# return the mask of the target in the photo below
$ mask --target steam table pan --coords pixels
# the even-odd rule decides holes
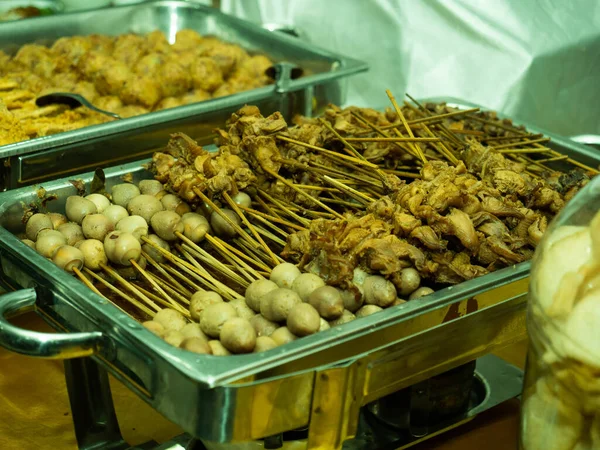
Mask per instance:
[[[264,54],[278,65],[275,84],[224,97],[184,106],[7,145],[0,147],[0,190],[12,188],[78,173],[91,168],[114,165],[146,157],[163,144],[174,131],[184,132],[203,143],[207,143],[215,127],[222,126],[230,114],[246,104],[257,105],[265,115],[279,110],[287,120],[297,114],[310,115],[330,103],[342,104],[344,95],[344,77],[367,70],[365,63],[320,49],[299,39],[280,32],[271,32],[260,26],[224,14],[213,8],[183,1],[158,1],[30,19],[25,23],[21,21],[0,23],[0,49],[12,55],[24,44],[33,43],[49,45],[62,36],[98,34],[117,35],[127,33],[145,34],[155,30],[162,30],[172,43],[178,30],[191,28],[203,35],[210,35],[241,46],[250,52]],[[299,78],[293,78],[291,67],[299,67],[305,75]]]
[[[438,291],[430,295],[293,342],[263,353],[222,357],[194,354],[170,346],[110,303],[22,243],[12,234],[23,230],[22,214],[31,203],[41,204],[39,187],[43,187],[46,196],[57,196],[56,200],[46,202],[41,210],[62,211],[67,196],[77,194],[69,179],[82,179],[88,187],[93,177],[92,172],[0,193],[0,274],[4,282],[17,290],[0,297],[0,344],[16,352],[38,357],[67,359],[89,356],[162,414],[194,437],[213,442],[247,441],[306,426],[309,430],[309,448],[339,449],[345,439],[356,435],[360,407],[375,400],[485,355],[525,337],[525,308],[530,264],[526,262]],[[15,328],[5,318],[33,308],[62,334],[39,334]],[[600,158],[592,149],[546,132],[552,138],[551,147],[588,165],[597,166]],[[131,174],[135,183],[152,175],[142,167],[144,160],[105,170],[107,188],[121,182],[122,175]]]

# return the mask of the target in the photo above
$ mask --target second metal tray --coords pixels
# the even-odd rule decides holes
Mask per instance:
[[[26,26],[12,22],[0,24],[0,49],[10,54],[26,43],[50,44],[62,36],[101,34],[146,33],[161,29],[173,43],[177,31],[187,28],[237,44],[250,51],[267,55],[276,63],[289,63],[304,70],[305,76],[293,80],[284,70],[274,85],[264,87],[198,103],[12,144],[0,147],[0,190],[12,188],[56,178],[99,166],[108,166],[138,159],[149,155],[163,144],[173,132],[184,132],[204,144],[210,142],[213,129],[223,125],[230,114],[246,104],[257,105],[265,115],[279,110],[288,120],[296,114],[311,115],[329,103],[343,104],[344,91],[342,78],[368,69],[365,63],[320,49],[299,39],[277,32],[271,32],[259,26],[221,13],[217,9],[182,1],[158,1],[124,6],[29,19]]]

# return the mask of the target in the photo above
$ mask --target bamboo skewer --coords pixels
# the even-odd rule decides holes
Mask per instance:
[[[236,212],[242,221],[248,228],[265,251],[272,259],[272,260],[276,266],[278,263],[276,256],[274,254],[248,220],[241,209],[239,207],[232,199],[225,190],[222,194],[222,196],[233,210]]]
[[[142,235],[142,240],[152,246],[164,255],[167,259],[180,268],[211,289],[230,299],[235,298],[243,298],[238,293],[212,277],[209,273],[205,271],[203,272],[186,261],[179,258],[168,251],[160,247]]]
[[[100,266],[108,275],[117,280],[122,286],[134,294],[144,302],[151,308],[158,312],[162,309],[137,289],[134,285],[126,280],[114,270],[110,267],[102,263]]]
[[[442,121],[435,126],[439,126],[440,130],[444,134],[460,148],[464,146],[464,145],[448,128],[444,126]],[[430,112],[416,100],[408,94],[405,95],[419,108],[416,112],[420,111],[427,118],[433,116]],[[465,114],[465,110],[461,110],[460,113]]]
[[[410,137],[415,137],[403,114],[393,95],[390,90],[386,90],[386,94],[387,94],[395,110],[403,125]],[[408,143],[409,146],[411,146],[422,161],[425,164],[427,161],[424,155],[419,146],[412,143]],[[394,131],[401,137],[403,137],[398,129],[394,127]]]
[[[287,215],[298,221],[301,225],[306,226],[310,225],[307,219],[301,217],[288,209],[286,205],[281,202],[273,197],[265,191],[261,189],[258,189],[258,193],[273,204],[279,206],[279,208],[286,212],[286,216]]]
[[[227,267],[221,262],[208,253],[203,249],[192,241],[183,235],[179,236],[180,232],[175,234],[191,249],[200,256],[206,259],[208,263],[221,272],[225,276],[231,280],[244,287],[246,287],[245,281],[237,274]],[[201,265],[199,270],[205,270]]]
[[[206,238],[217,251],[218,251],[227,259],[234,262],[234,263],[241,267],[255,277],[254,279],[250,278],[249,282],[253,282],[257,279],[263,279],[264,277],[256,272],[256,270],[250,266],[227,248],[222,244],[220,240],[211,236],[207,234]]]
[[[363,155],[359,152],[336,131],[328,122],[321,118],[319,118],[320,123],[322,124],[340,140],[348,150],[358,158],[364,160],[366,163],[366,160]]]
[[[289,138],[281,135],[277,135],[276,138],[282,140],[311,149],[332,157],[337,158],[343,159],[361,165],[372,168],[377,168],[377,166],[373,164],[368,161],[359,153],[355,149],[356,154],[360,155],[360,158],[346,155],[319,147],[306,143]]]
[[[287,244],[282,240],[273,234],[269,232],[269,231],[257,226],[256,228],[257,232],[283,247]],[[277,258],[281,261],[279,262],[284,262],[281,258]]]
[[[205,291],[205,289],[195,283],[176,270],[172,267],[166,264],[162,263],[160,265],[164,270],[168,272],[173,276],[178,278],[182,281],[186,283],[197,292],[198,291]]]
[[[250,247],[242,240],[235,239],[232,241],[242,249],[246,250],[249,254],[251,254],[255,256],[261,261],[266,262],[270,261],[269,257],[260,249],[254,249]]]
[[[229,224],[243,239],[247,240],[252,245],[260,246],[256,241],[255,241],[236,223],[228,216],[215,204],[198,188],[193,188],[194,192],[215,212]]]
[[[496,150],[515,147],[526,145],[528,145],[550,141],[550,138],[538,138],[540,139],[535,139],[522,141],[515,143],[510,143],[494,146],[489,146]]]
[[[249,263],[253,264],[260,269],[265,272],[270,273],[272,269],[267,265],[253,259],[248,256],[233,246],[224,241],[220,239],[215,237],[221,244],[242,259],[245,259]],[[279,264],[279,261],[276,263]]]
[[[142,250],[142,256],[158,271],[168,280],[169,280],[174,287],[183,295],[189,297],[193,294],[174,278],[148,254]]]
[[[171,285],[157,275],[150,272],[146,272],[154,281],[164,289],[178,301],[181,305],[187,309],[190,303],[190,300],[179,292]]]
[[[135,260],[131,259],[130,262],[132,265],[153,288],[162,295],[165,301],[169,304],[176,310],[184,314],[188,314],[189,316],[189,311],[185,310],[166,293],[154,279],[147,274],[147,273]]]
[[[305,230],[306,228],[301,226],[279,218],[275,216],[271,215],[246,207],[240,206],[241,209],[251,215],[256,219],[261,218],[266,219],[264,220],[270,221],[281,224],[299,231]],[[278,230],[282,233],[286,233],[282,230]]]
[[[329,183],[341,190],[356,200],[367,205],[373,202],[375,200],[370,197],[331,178],[327,176],[324,176],[324,179]]]
[[[104,298],[107,298],[93,285],[77,267],[73,267],[73,270],[76,274],[79,279],[90,289],[97,294]]]
[[[98,275],[92,271],[84,267],[85,272],[94,278],[106,287],[142,311],[146,314],[151,317],[155,316],[156,312],[150,309],[145,305],[133,298],[126,294]],[[118,307],[124,312],[122,308]]]
[[[368,137],[366,138],[345,138],[349,142],[437,142],[443,140],[438,137],[401,137]]]
[[[421,119],[416,119],[406,122],[410,125],[421,124],[425,122],[435,121],[448,118],[476,112],[480,111],[480,108],[471,108],[471,109],[452,111],[452,112],[436,115],[431,115]],[[407,97],[414,101],[414,99],[407,95]]]
[[[385,138],[391,137],[382,130],[386,127],[379,127],[369,122],[356,112],[352,111],[352,115],[358,120],[368,126],[374,131],[381,135],[381,136]],[[413,156],[418,158],[418,154],[414,153],[412,147],[404,146],[400,145],[398,141],[393,142],[394,146],[401,150],[401,151],[409,153]],[[394,127],[389,127],[392,128]]]

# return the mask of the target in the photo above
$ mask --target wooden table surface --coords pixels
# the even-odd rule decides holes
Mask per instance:
[[[35,449],[42,450],[76,450],[76,446],[65,383],[62,361],[42,360],[17,355],[0,348],[0,450]],[[518,424],[519,402],[514,400],[496,407],[463,426],[414,447],[413,450],[516,450]],[[123,435],[129,444],[138,444],[152,440],[163,442],[181,433],[180,429],[162,417],[117,381],[110,379],[117,414]],[[523,367],[527,343],[520,343],[497,354],[513,364]],[[40,319],[32,314],[16,318],[15,323],[25,328],[41,331],[53,331]]]

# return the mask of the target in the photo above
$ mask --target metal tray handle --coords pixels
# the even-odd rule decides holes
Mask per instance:
[[[61,334],[35,332],[23,329],[11,324],[6,317],[17,315],[31,309],[35,306],[37,295],[35,289],[29,288],[0,295],[0,345],[12,351],[29,356],[52,359],[67,359],[90,356],[99,349],[102,338],[102,332],[88,332]]]

